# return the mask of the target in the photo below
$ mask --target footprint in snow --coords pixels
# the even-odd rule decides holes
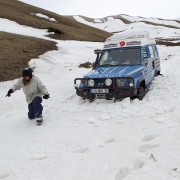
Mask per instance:
[[[32,157],[31,160],[43,160],[49,157],[46,155],[40,155],[38,156]]]
[[[176,109],[176,107],[169,107],[168,110],[170,112],[174,112]]]
[[[165,123],[165,118],[161,118],[163,117],[159,118],[158,117],[157,122],[161,124],[161,123]]]
[[[112,138],[110,138],[106,140],[105,139],[104,144],[108,144],[112,143],[116,141],[116,139]]]
[[[73,151],[73,153],[84,153],[90,150],[89,149],[88,147],[83,147],[85,148],[81,148],[77,150]]]
[[[122,180],[126,177],[128,176],[129,172],[129,168],[127,167],[123,167],[125,168],[121,168],[117,174],[115,180]]]
[[[8,118],[12,116],[12,114],[8,114],[7,116],[6,114],[6,118]]]
[[[135,160],[132,164],[129,165],[131,166],[126,166],[122,168],[121,167],[115,178],[115,180],[122,180],[128,176],[131,172],[132,171],[136,170],[136,171],[144,167],[145,165],[145,160],[142,158],[140,157],[136,159]]]
[[[4,172],[0,170],[0,179],[4,179],[8,177],[11,173],[10,171],[6,170]]]
[[[146,152],[155,148],[159,146],[159,144],[145,144],[139,147],[139,152]]]
[[[101,120],[105,121],[110,119],[111,117],[110,116],[106,114],[102,114],[100,117]]]
[[[112,138],[108,138],[110,139],[106,139],[103,143],[99,145],[99,147],[104,148],[105,146],[106,145],[112,143],[116,141],[116,139]]]
[[[143,158],[139,157],[134,161],[133,166],[133,170],[137,170],[143,168],[145,164],[145,160]]]
[[[88,118],[88,123],[94,125],[96,127],[98,127],[99,126],[96,119],[97,118],[91,117]]]
[[[97,122],[96,118],[92,117],[89,117],[88,119],[88,123],[93,124],[95,124]]]
[[[148,135],[146,136],[141,140],[145,142],[150,141],[156,138],[158,135]]]

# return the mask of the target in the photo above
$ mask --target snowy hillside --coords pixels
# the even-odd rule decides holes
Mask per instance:
[[[24,95],[22,91],[18,91],[9,98],[5,97],[8,90],[17,80],[0,83],[0,166],[0,179],[9,180],[117,180],[180,180],[180,97],[180,72],[178,68],[180,65],[180,47],[172,47],[158,46],[161,59],[162,76],[158,76],[154,80],[150,90],[142,101],[136,99],[132,101],[128,98],[116,103],[112,101],[98,100],[92,103],[82,100],[76,96],[73,82],[76,77],[81,77],[90,70],[88,69],[78,68],[79,64],[87,61],[92,62],[95,60],[94,49],[103,47],[102,43],[83,42],[73,41],[56,41],[58,44],[58,50],[48,52],[42,55],[37,59],[32,59],[29,63],[30,66],[35,68],[34,74],[38,76],[49,89],[51,99],[43,101],[44,111],[44,124],[37,127],[35,122],[27,119],[27,106]],[[166,38],[175,37],[179,38],[179,29],[171,29],[164,27],[158,27],[140,22],[135,23],[136,27],[133,24],[127,25],[113,19],[108,21],[111,25],[107,24],[107,28],[105,28],[104,23],[93,24],[110,31],[121,31],[133,27],[143,30],[147,28],[152,36]],[[48,39],[44,30],[30,29],[12,22],[0,19],[0,31],[12,32],[20,34]],[[128,19],[132,21],[136,20]]]
[[[98,28],[104,30],[108,32],[114,32],[116,33],[121,32],[126,32],[126,33],[130,32],[134,32],[145,31],[149,32],[149,36],[153,38],[162,39],[172,39],[176,41],[180,42],[180,22],[177,20],[167,20],[151,18],[147,18],[135,17],[124,15],[118,15],[120,16],[115,16],[109,17],[102,19],[96,19],[92,22],[87,21],[81,17],[79,16],[74,16],[75,19],[79,22]],[[124,22],[127,21],[126,23]]]

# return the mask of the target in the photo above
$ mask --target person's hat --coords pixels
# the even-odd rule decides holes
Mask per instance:
[[[30,68],[25,68],[22,73],[23,78],[24,76],[28,76],[32,78],[32,69]]]

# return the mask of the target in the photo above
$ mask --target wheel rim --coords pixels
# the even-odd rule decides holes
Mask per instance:
[[[137,95],[139,100],[142,100],[145,94],[145,91],[143,87],[141,85],[138,90],[138,94]]]

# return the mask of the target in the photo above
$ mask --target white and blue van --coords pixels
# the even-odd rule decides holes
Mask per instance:
[[[132,99],[137,98],[140,100],[142,100],[147,90],[154,78],[156,76],[160,74],[160,60],[155,40],[150,38],[143,35],[137,35],[139,36],[121,37],[117,36],[113,36],[107,39],[104,44],[104,48],[101,50],[95,50],[97,57],[92,70],[82,78],[76,78],[74,81],[76,92],[77,95],[85,99],[93,100],[97,98],[110,99],[119,99],[129,97]]]

